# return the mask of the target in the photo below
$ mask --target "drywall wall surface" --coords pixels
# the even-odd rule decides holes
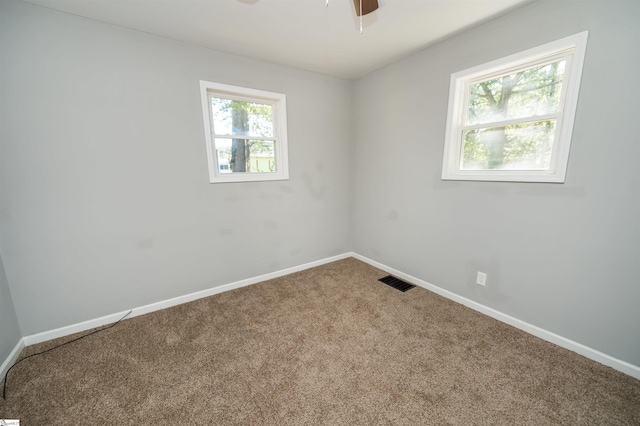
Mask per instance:
[[[2,48],[2,157],[0,167],[2,253],[18,319],[24,336],[41,332],[336,255],[350,250],[347,223],[352,82],[248,59],[74,16],[21,2],[3,1],[1,26]],[[206,80],[287,94],[290,180],[285,181],[209,184],[199,80]]]
[[[0,259],[0,364],[7,359],[22,337],[15,311],[3,264],[1,256]]]
[[[640,366],[640,201],[640,135],[637,126],[640,97],[636,84],[640,65],[640,3],[633,1],[537,1],[455,36],[354,82],[355,128],[354,165],[354,251],[389,266],[634,365]],[[443,181],[441,175],[450,74],[586,30],[590,31],[566,180],[564,184]],[[486,288],[475,284],[477,270],[488,274]]]

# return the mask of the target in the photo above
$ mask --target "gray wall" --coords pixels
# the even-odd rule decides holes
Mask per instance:
[[[0,247],[22,333],[28,335],[350,251],[348,213],[352,82],[239,57],[93,21],[20,2],[1,1],[2,114]],[[199,88],[200,79],[279,92],[287,94],[290,180],[239,184],[209,184]]]
[[[11,352],[16,346],[22,337],[15,311],[2,260],[0,256],[0,365],[6,360]]]
[[[480,303],[633,364],[640,365],[640,189],[640,134],[637,127],[640,96],[637,85],[640,66],[640,3],[633,1],[536,1],[360,79],[354,86],[356,135],[354,151],[355,178],[354,251]],[[590,31],[566,183],[562,184],[461,182],[440,180],[450,74],[467,68],[585,30]],[[477,270],[489,273],[486,289],[474,284]]]

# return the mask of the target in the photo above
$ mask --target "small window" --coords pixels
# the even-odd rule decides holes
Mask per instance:
[[[210,181],[212,183],[275,180],[285,180],[289,178],[288,172],[286,122],[286,98],[283,94],[202,81],[200,81]]]
[[[443,164],[442,179],[465,180],[541,182],[564,182],[565,178],[574,119],[588,32],[579,34],[476,67],[455,73],[451,77],[450,95]]]

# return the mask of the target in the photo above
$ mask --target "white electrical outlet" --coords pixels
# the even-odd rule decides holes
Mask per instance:
[[[487,275],[486,273],[480,272],[478,270],[477,274],[477,278],[476,283],[480,285],[484,286],[486,285]]]

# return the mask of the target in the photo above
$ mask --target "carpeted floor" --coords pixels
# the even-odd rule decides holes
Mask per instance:
[[[9,373],[7,402],[0,400],[0,418],[18,418],[23,426],[35,425],[176,424],[187,425],[256,424],[407,424],[473,424],[477,425],[524,424],[640,425],[640,381],[417,287],[404,293],[376,281],[387,273],[351,258],[121,322],[117,326],[22,362]],[[26,348],[23,357],[76,337],[70,336]]]

